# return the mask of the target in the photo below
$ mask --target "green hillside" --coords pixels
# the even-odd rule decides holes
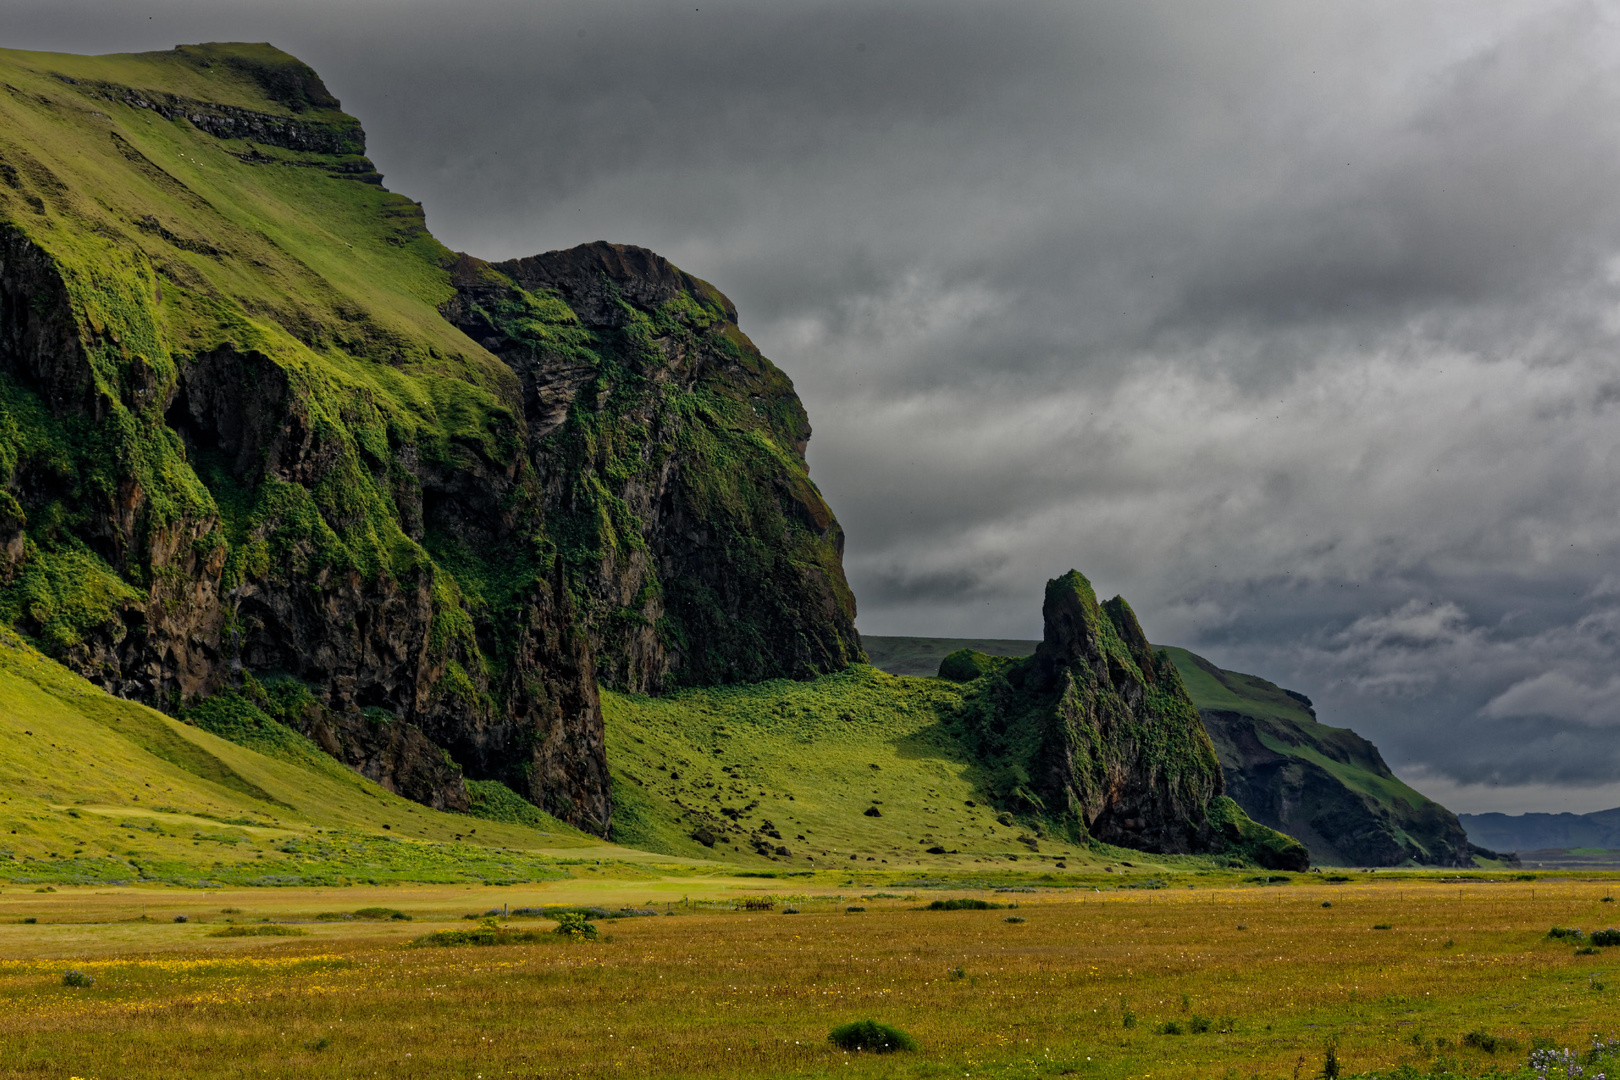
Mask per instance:
[[[1381,866],[1408,863],[1471,867],[1475,860],[1457,816],[1404,783],[1393,774],[1374,745],[1351,730],[1319,723],[1309,699],[1253,675],[1226,671],[1185,649],[1168,649],[1201,712],[1226,774],[1228,793],[1256,819],[1303,839],[1322,864]]]
[[[1253,819],[1305,841],[1315,861],[1327,865],[1396,865],[1407,862],[1468,866],[1475,861],[1456,816],[1395,777],[1374,745],[1350,730],[1319,723],[1309,699],[1257,676],[1227,671],[1184,649],[1160,646],[1168,652],[1213,741],[1225,775],[1227,791]],[[935,671],[947,655],[962,647],[1005,656],[1030,655],[1038,642],[862,636],[874,664],[890,671],[914,671],[932,664]]]
[[[962,704],[963,688],[944,679],[893,677],[864,664],[809,682],[782,681],[682,691],[660,698],[604,693],[603,705],[615,802],[615,841],[680,854],[782,864],[803,869],[871,862],[891,866],[957,866],[1035,861],[1049,866],[1085,850],[1066,838],[1038,837],[1033,827],[987,804],[984,787],[989,778],[948,721]],[[696,833],[714,839],[712,848],[693,837]],[[947,854],[928,854],[929,847],[943,847]]]
[[[111,697],[45,657],[11,632],[0,631],[0,881],[29,884],[166,882],[171,884],[328,885],[391,881],[486,882],[538,880],[564,875],[559,859],[623,854],[531,808],[509,792],[489,791],[487,812],[506,821],[437,812],[403,799],[337,764],[291,730],[266,726],[257,734],[284,747],[276,756],[257,752],[132,702]]]

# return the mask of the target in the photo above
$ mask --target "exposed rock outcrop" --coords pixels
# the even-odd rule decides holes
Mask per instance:
[[[1104,842],[1155,852],[1233,852],[1275,868],[1305,869],[1309,852],[1293,839],[1250,821],[1223,792],[1223,779],[1213,746],[1169,656],[1153,650],[1127,603],[1118,597],[1100,605],[1084,575],[1072,571],[1048,583],[1043,606],[1044,638],[1033,656],[1016,660],[963,651],[945,658],[940,675],[976,684],[963,718],[988,771],[987,786],[1002,805],[1079,829]]]
[[[463,256],[454,273],[457,296],[442,308],[459,328],[503,359],[520,378],[534,472],[544,491],[546,520],[566,563],[605,683],[619,689],[656,692],[672,686],[816,676],[864,658],[854,626],[855,602],[842,572],[843,531],[808,475],[804,455],[811,427],[791,383],[737,328],[735,307],[719,291],[643,248],[598,243],[492,265]]]

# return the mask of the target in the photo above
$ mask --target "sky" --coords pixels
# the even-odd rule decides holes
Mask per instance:
[[[1055,3],[925,2],[406,0],[0,0],[0,46],[80,52],[136,51],[210,40],[270,41],[311,63],[364,127],[387,186],[424,202],[431,230],[451,247],[496,260],[600,240],[648,246],[729,294],[750,337],[793,378],[814,425],[810,469],[848,533],[846,563],[864,633],[1038,638],[1043,583],[1072,567],[1130,601],[1150,636],[1311,695],[1322,720],[1366,735],[1405,780],[1458,812],[1589,811],[1620,805],[1620,10],[1597,3],[1410,0]]]

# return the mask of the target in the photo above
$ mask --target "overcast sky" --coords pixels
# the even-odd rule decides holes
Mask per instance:
[[[1613,5],[1546,2],[998,3],[628,2],[0,0],[0,45],[83,52],[133,51],[207,40],[269,40],[310,62],[363,125],[388,186],[425,202],[431,229],[450,247],[500,259],[601,239],[652,247],[735,300],[744,330],[793,377],[814,424],[811,471],[848,531],[847,565],[865,633],[1039,637],[1042,584],[1072,566],[1131,601],[1150,636],[1311,694],[1323,719],[1371,737],[1402,776],[1457,811],[1593,810],[1620,804],[1620,32]]]

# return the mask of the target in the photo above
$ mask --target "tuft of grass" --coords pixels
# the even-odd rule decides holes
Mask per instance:
[[[93,985],[94,977],[83,971],[76,969],[70,969],[62,975],[62,985],[75,988],[87,988]]]
[[[841,1049],[858,1052],[886,1053],[918,1050],[918,1045],[912,1037],[898,1028],[867,1019],[845,1024],[835,1028],[829,1033],[828,1041]]]

